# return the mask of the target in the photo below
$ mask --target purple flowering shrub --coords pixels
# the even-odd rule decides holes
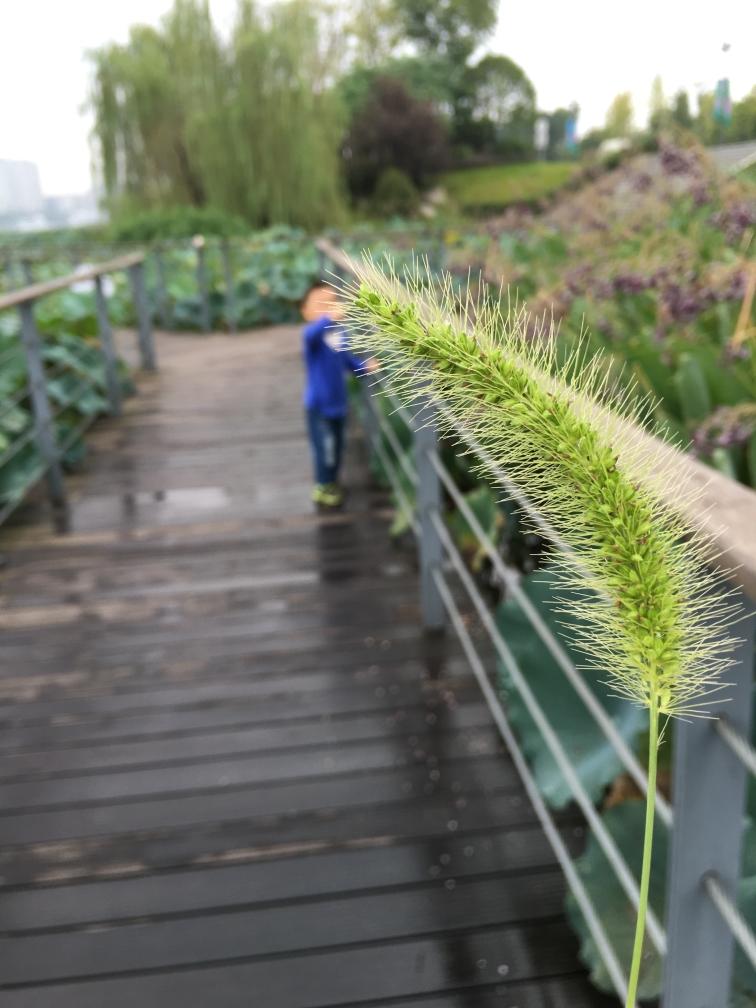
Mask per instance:
[[[706,460],[732,476],[756,487],[756,435],[751,417],[756,396],[756,297],[746,320],[748,339],[734,338],[747,292],[748,271],[756,268],[756,187],[719,174],[702,149],[664,140],[657,155],[641,155],[592,180],[578,191],[565,194],[540,216],[517,208],[487,222],[453,250],[450,266],[466,277],[468,269],[481,270],[490,283],[514,288],[535,315],[552,312],[561,322],[561,338],[568,347],[586,326],[593,349],[606,355],[607,364],[659,400],[655,419]]]

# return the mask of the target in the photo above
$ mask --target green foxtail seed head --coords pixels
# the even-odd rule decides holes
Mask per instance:
[[[589,360],[581,348],[563,365],[557,365],[553,325],[542,324],[534,336],[526,312],[454,293],[450,277],[435,281],[419,265],[400,278],[366,258],[357,268],[346,317],[359,343],[385,356],[393,390],[407,405],[429,393],[441,406],[441,422],[474,436],[569,549],[555,556],[562,580],[595,591],[597,603],[579,606],[578,641],[593,666],[608,675],[611,690],[663,715],[704,716],[702,698],[722,688],[720,673],[730,663],[722,633],[734,610],[714,591],[716,578],[706,570],[709,545],[694,538],[656,476],[651,437],[637,424],[650,404],[633,405],[635,391],[613,394],[599,359]]]

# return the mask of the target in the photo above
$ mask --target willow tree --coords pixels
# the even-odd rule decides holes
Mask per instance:
[[[340,109],[321,52],[322,25],[318,6],[301,0],[282,3],[260,12],[247,0],[241,0],[231,39],[226,43],[216,34],[205,0],[178,0],[158,29],[135,25],[125,45],[110,45],[91,54],[94,66],[91,100],[95,115],[95,155],[111,207],[145,208],[175,204],[209,205],[247,217],[253,225],[280,222],[317,226],[332,221],[339,213],[339,144],[342,127]]]

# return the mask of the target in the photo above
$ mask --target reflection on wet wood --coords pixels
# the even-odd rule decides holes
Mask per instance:
[[[88,459],[72,480],[71,533],[54,537],[33,500],[2,533],[0,591],[0,875],[0,987],[6,1008],[205,1005],[280,1008],[385,1004],[398,1008],[598,1006],[611,1004],[589,986],[564,917],[562,878],[460,654],[449,645],[432,677],[418,621],[415,559],[389,541],[390,502],[369,483],[358,430],[350,432],[347,509],[335,515],[315,515],[309,504],[310,470],[301,414],[297,330],[280,328],[233,337],[160,336],[161,372],[146,377],[122,420],[96,426]],[[581,824],[568,812],[560,820],[568,844],[580,846]]]

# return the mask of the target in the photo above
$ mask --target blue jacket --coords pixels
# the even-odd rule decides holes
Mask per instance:
[[[304,395],[304,405],[307,410],[316,410],[324,416],[333,418],[344,417],[347,412],[347,394],[345,376],[346,369],[356,374],[362,372],[366,364],[349,352],[346,334],[340,326],[326,315],[305,326],[303,333],[303,353],[306,371],[306,381]]]

